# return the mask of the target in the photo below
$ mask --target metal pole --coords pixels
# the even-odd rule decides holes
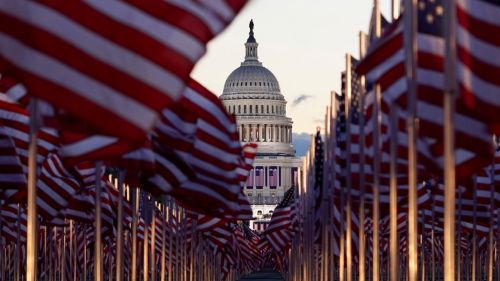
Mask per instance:
[[[352,247],[351,210],[351,202],[352,182],[351,159],[351,127],[352,123],[351,104],[351,56],[348,54],[346,54],[345,61],[346,65],[345,82],[345,113],[347,122],[346,123],[346,185],[347,189],[346,212],[346,274],[347,276],[346,281],[352,281]]]
[[[364,114],[365,92],[365,77],[360,75],[359,98],[359,107],[358,111],[360,112],[359,117],[359,155],[361,156],[359,159],[359,176],[360,196],[360,200],[358,213],[359,223],[358,235],[359,243],[359,254],[358,252],[359,260],[358,265],[359,281],[366,281],[365,272],[365,250],[366,246],[365,233],[365,174],[364,170],[365,166],[365,134],[364,129],[365,125]],[[362,32],[359,33],[360,53],[360,58],[364,58],[366,51],[366,35]]]
[[[165,268],[166,256],[166,229],[167,227],[166,220],[168,209],[167,207],[166,209],[166,204],[163,204],[162,223],[162,237],[161,256],[161,275],[160,279],[161,281],[165,281],[165,274],[166,266]]]
[[[118,175],[118,182],[117,186],[118,190],[117,223],[116,246],[116,280],[124,280],[123,271],[123,242],[124,238],[123,227],[123,190],[124,172],[119,170]]]
[[[454,253],[455,247],[455,166],[454,143],[454,109],[455,111],[454,99],[456,86],[455,71],[455,56],[456,52],[455,45],[455,33],[454,28],[456,12],[455,11],[455,0],[445,1],[445,41],[446,45],[445,72],[444,116],[444,181],[445,185],[444,200],[444,281],[455,281],[455,257]]]
[[[399,280],[398,277],[398,238],[397,219],[398,213],[397,198],[398,194],[397,189],[397,157],[398,135],[397,137],[398,129],[398,107],[394,104],[392,104],[390,112],[390,118],[391,122],[390,131],[391,136],[390,139],[390,280],[393,281]]]
[[[409,181],[408,194],[409,205],[408,216],[408,267],[409,281],[417,281],[418,275],[418,256],[417,243],[418,231],[417,222],[418,216],[417,193],[417,163],[416,142],[417,138],[416,109],[417,98],[416,85],[416,64],[417,60],[416,43],[417,11],[417,0],[405,0],[405,14],[404,12],[406,30],[405,34],[406,58],[406,72],[408,83],[408,116],[407,120],[408,142],[408,158],[409,166],[408,177]]]
[[[151,236],[151,244],[150,257],[151,279],[152,281],[156,281],[156,270],[155,257],[156,227],[156,208],[157,207],[153,206],[152,211],[152,215]]]
[[[373,201],[372,212],[373,224],[372,231],[373,229],[372,238],[372,269],[373,281],[379,281],[380,266],[379,257],[379,226],[380,216],[379,203],[380,157],[380,132],[381,110],[381,86],[377,83],[375,87],[374,117],[374,140],[373,144],[374,150],[373,173]],[[374,0],[375,16],[375,34],[378,39],[381,35],[381,23],[380,0]]]
[[[435,198],[433,193],[432,196],[432,217],[431,222],[432,220],[431,239],[431,252],[432,250],[431,259],[431,281],[435,281],[436,279],[436,263],[435,256],[436,258],[435,247]]]
[[[169,230],[170,228],[169,235],[169,240],[168,259],[168,281],[173,281],[173,235],[174,232],[173,227],[173,201],[170,199],[168,202],[169,215],[168,220],[169,218]]]
[[[86,231],[84,230],[84,256],[83,273],[83,280],[88,280],[87,269],[87,240]]]
[[[131,233],[132,243],[131,272],[131,281],[136,281],[137,279],[137,235],[138,213],[138,205],[139,195],[140,191],[139,188],[131,188],[132,208],[132,220]]]
[[[21,279],[21,237],[20,233],[21,223],[21,209],[20,204],[17,204],[17,234],[15,256],[15,279],[16,281],[20,281]]]
[[[146,220],[144,220],[144,231],[143,250],[143,281],[145,281],[149,280],[148,277],[148,268],[149,270],[148,263],[148,256],[149,258],[148,251],[148,245],[149,241],[148,232],[149,232],[148,227]]]
[[[490,177],[491,182],[490,187],[490,227],[488,241],[488,266],[487,270],[488,276],[488,281],[493,281],[493,276],[494,254],[494,234],[495,230],[494,217],[495,199],[495,162],[494,160],[491,166]],[[495,152],[497,147],[494,137],[493,140],[494,147],[493,148]]]
[[[471,276],[472,281],[476,281],[477,280],[476,276],[477,272],[476,265],[477,267],[477,232],[476,234],[477,228],[477,208],[476,204],[477,200],[477,182],[475,178],[474,180],[473,193],[473,217],[472,248],[472,263],[471,265],[472,269]]]
[[[399,4],[400,0],[392,0],[391,7],[391,13],[392,19],[393,21],[398,19],[400,14],[400,9]]]
[[[103,274],[102,253],[102,249],[101,216],[101,172],[102,162],[97,160],[95,171],[96,175],[95,184],[95,234],[94,257],[94,281],[103,281]]]
[[[36,190],[37,174],[37,156],[38,120],[38,106],[36,98],[31,98],[29,130],[30,129],[28,156],[28,172],[27,203],[27,238],[26,245],[27,249],[26,268],[27,269],[26,276],[26,281],[35,281],[37,277],[37,219],[36,200],[37,194]]]

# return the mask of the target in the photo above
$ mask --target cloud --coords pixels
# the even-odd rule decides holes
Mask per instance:
[[[310,95],[308,95],[303,94],[299,96],[292,101],[292,107],[294,107],[307,100],[308,99],[314,97]]]

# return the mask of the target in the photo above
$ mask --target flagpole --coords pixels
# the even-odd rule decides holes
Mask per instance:
[[[365,124],[364,114],[365,94],[365,76],[363,75],[359,77],[360,82],[359,91],[359,109],[356,109],[360,112],[359,117],[359,156],[360,154],[359,163],[359,176],[360,196],[360,200],[358,213],[359,223],[358,235],[359,243],[359,254],[358,252],[359,260],[358,266],[359,276],[359,281],[366,281],[365,272],[365,250],[366,246],[365,233],[365,170],[364,172],[365,164],[365,130],[364,132]],[[360,55],[360,59],[365,58],[367,46],[366,41],[366,35],[362,32],[359,33]]]
[[[27,249],[26,268],[27,269],[26,276],[26,281],[35,281],[37,277],[37,219],[36,200],[37,194],[36,190],[37,174],[37,150],[38,128],[39,127],[38,120],[38,104],[36,98],[31,98],[29,128],[30,132],[29,137],[28,160],[28,172],[27,201],[27,236],[26,245]]]
[[[148,227],[148,223],[146,219],[144,219],[144,229],[143,250],[143,279],[144,281],[148,280],[148,268],[149,270],[148,261],[148,256],[149,258],[148,251],[148,245],[149,241],[148,234],[149,230]],[[148,204],[150,203],[145,201],[149,200],[147,198],[147,194],[143,194],[144,202],[144,204]],[[147,212],[147,208],[143,208],[142,212]]]
[[[390,110],[390,135],[391,133],[390,142],[390,242],[390,280],[394,281],[398,280],[398,265],[399,261],[398,254],[398,243],[397,214],[398,208],[397,198],[398,194],[397,189],[397,167],[398,127],[398,108],[394,103]]]
[[[156,273],[155,258],[155,254],[156,224],[156,207],[153,203],[152,214],[151,235],[151,241],[150,260],[151,280],[157,281],[156,280]]]
[[[137,235],[138,213],[138,203],[140,191],[139,188],[131,188],[132,213],[132,220],[131,233],[132,243],[131,247],[132,252],[131,261],[131,281],[137,281]]]
[[[101,160],[96,162],[95,172],[96,176],[95,181],[95,233],[94,258],[94,281],[103,281],[103,276],[102,253],[102,249],[101,216],[101,170],[102,164]]]
[[[400,0],[392,0],[391,7],[391,13],[392,19],[393,21],[398,19],[400,15],[400,6],[399,4]]]
[[[16,241],[15,260],[16,264],[15,265],[16,271],[15,275],[15,279],[16,281],[20,281],[21,279],[21,237],[20,233],[21,223],[21,209],[20,204],[17,204],[17,237]]]
[[[488,277],[487,281],[493,281],[493,276],[494,254],[494,234],[495,230],[494,217],[494,213],[493,211],[495,207],[495,162],[494,160],[491,166],[490,177],[490,225],[488,241],[488,266],[487,271]],[[494,136],[493,139],[493,151],[496,151],[497,146]]]
[[[444,275],[444,281],[455,281],[455,258],[454,254],[455,246],[455,178],[454,133],[454,112],[455,108],[454,101],[456,88],[455,69],[455,57],[456,53],[455,38],[455,31],[454,27],[456,14],[455,5],[455,0],[445,1],[445,41],[446,45],[445,70],[444,115],[444,181],[445,185],[444,200]]]
[[[123,190],[124,172],[119,170],[118,175],[118,182],[117,186],[118,190],[117,223],[116,246],[116,280],[121,280],[124,278],[123,273],[123,236],[124,238],[123,230]]]
[[[169,198],[168,202],[169,216],[168,215],[169,223],[169,240],[168,259],[168,281],[173,281],[173,230],[173,202],[172,198]]]
[[[380,264],[379,259],[379,222],[380,213],[379,206],[380,162],[380,138],[381,94],[381,89],[380,84],[376,83],[375,87],[374,116],[374,137],[373,144],[374,150],[373,173],[373,215],[372,213],[373,218],[372,225],[373,223],[372,244],[372,261],[373,281],[379,281]],[[378,39],[381,35],[381,23],[380,0],[374,0],[375,14],[375,34]]]
[[[166,266],[165,268],[166,256],[166,230],[167,226],[166,221],[168,209],[166,207],[166,203],[165,203],[161,206],[163,206],[162,221],[162,236],[161,255],[161,275],[160,279],[161,281],[165,281],[165,272]]]
[[[408,178],[409,182],[408,189],[408,198],[409,202],[408,217],[408,267],[409,281],[417,281],[418,273],[418,254],[417,245],[418,229],[417,222],[418,216],[417,193],[417,158],[416,147],[417,135],[416,112],[417,108],[416,73],[417,52],[416,45],[417,11],[417,0],[405,0],[405,29],[406,68],[406,72],[408,83],[408,115],[407,120],[408,142]],[[445,281],[451,281],[454,279],[448,279]]]
[[[472,250],[471,279],[473,281],[477,281],[476,276],[477,254],[477,232],[476,234],[477,228],[477,205],[476,207],[477,199],[477,180],[475,176],[474,175],[473,198],[473,220],[472,241]]]
[[[351,212],[351,195],[352,189],[351,144],[351,127],[352,123],[351,104],[351,56],[348,54],[346,54],[345,59],[346,66],[345,75],[345,113],[347,122],[346,123],[346,185],[347,189],[346,212],[346,259],[346,281],[352,281],[352,247]]]
[[[337,175],[336,176],[335,163],[331,166],[332,172],[331,197],[329,207],[330,212],[331,216],[329,236],[330,245],[330,260],[328,276],[328,280],[334,279],[335,273],[335,261],[335,257],[333,249],[334,233],[334,229],[333,220],[335,216],[334,211],[334,204],[335,200],[334,195],[335,183]],[[330,163],[334,163],[336,156],[335,151],[337,146],[336,137],[336,116],[337,112],[336,107],[336,95],[335,91],[331,91],[330,94],[330,143],[330,147],[331,153],[328,154],[334,159],[330,159]]]

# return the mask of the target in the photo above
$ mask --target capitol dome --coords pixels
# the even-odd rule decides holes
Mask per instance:
[[[281,95],[278,81],[271,71],[261,65],[248,65],[243,62],[241,66],[236,69],[230,74],[225,83],[223,95],[237,94],[254,93]]]
[[[273,73],[268,69],[262,65],[258,58],[258,44],[254,36],[253,27],[253,21],[251,21],[249,36],[245,44],[245,58],[241,65],[232,72],[225,81],[223,93],[220,98],[228,112],[236,116],[240,138],[243,143],[248,142],[254,142],[258,143],[258,149],[257,153],[260,155],[287,155],[292,156],[296,153],[292,143],[292,120],[286,116],[286,101],[280,90],[279,82]]]

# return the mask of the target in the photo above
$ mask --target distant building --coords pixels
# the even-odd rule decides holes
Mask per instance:
[[[280,90],[278,81],[272,72],[263,66],[258,59],[258,43],[254,37],[253,22],[251,22],[249,36],[245,44],[245,59],[238,68],[233,71],[226,80],[223,92],[220,98],[228,112],[236,116],[240,140],[244,143],[249,142],[258,143],[257,156],[254,162],[254,167],[250,174],[245,187],[245,192],[252,205],[253,213],[257,220],[249,223],[251,228],[260,231],[264,229],[275,207],[281,200],[285,191],[297,184],[301,159],[295,156],[295,149],[292,143],[292,119],[286,116],[286,101]]]

